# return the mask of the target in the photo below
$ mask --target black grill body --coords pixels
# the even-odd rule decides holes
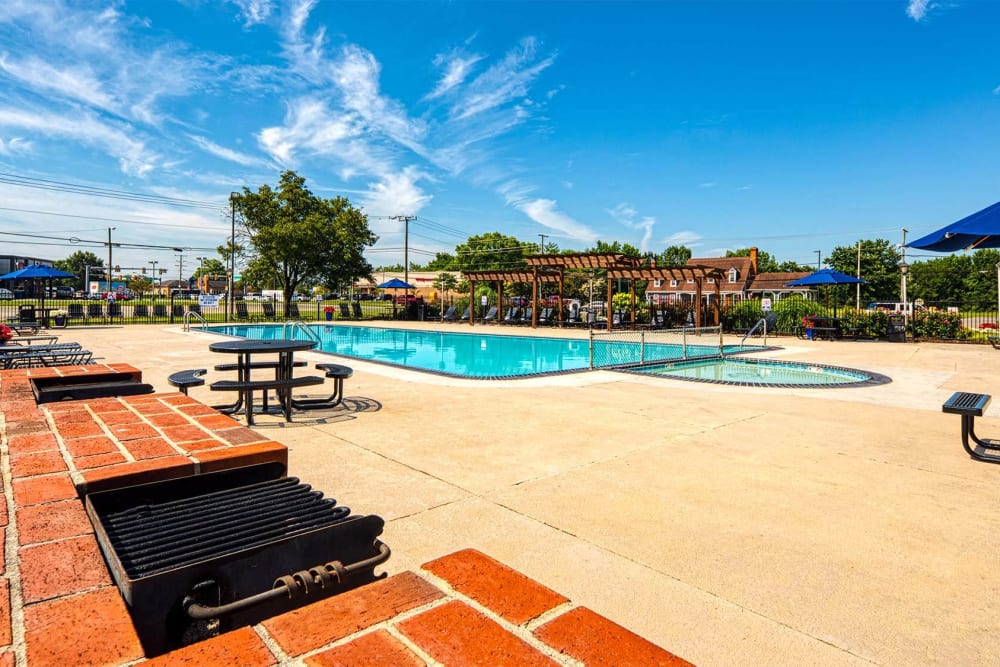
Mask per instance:
[[[388,549],[377,540],[385,523],[377,516],[357,516],[296,479],[283,477],[284,465],[271,463],[94,493],[85,497],[85,505],[107,564],[125,600],[148,657],[239,627],[375,580],[374,566],[388,558]]]

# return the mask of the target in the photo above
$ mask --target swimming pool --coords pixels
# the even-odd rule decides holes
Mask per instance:
[[[883,375],[861,370],[810,363],[802,363],[768,359],[727,358],[723,359],[684,361],[628,369],[628,372],[679,379],[730,385],[783,387],[823,387],[866,386],[891,382],[889,378]]]
[[[320,339],[319,350],[338,355],[464,378],[484,379],[521,378],[545,374],[591,370],[590,340],[583,339],[411,330],[362,326],[310,325]],[[594,340],[595,358],[614,360],[616,364],[636,363],[641,358],[682,359],[685,351],[680,345],[627,343]],[[239,337],[269,339],[282,338],[283,325],[255,325],[206,326],[205,331]],[[718,346],[687,345],[687,357],[718,354]],[[288,329],[297,338],[306,338],[304,332]],[[737,352],[740,346],[733,346],[726,351]]]

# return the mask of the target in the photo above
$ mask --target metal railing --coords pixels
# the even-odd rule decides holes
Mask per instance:
[[[705,327],[685,327],[673,329],[652,329],[605,331],[590,330],[589,343],[589,365],[591,369],[621,367],[699,358],[715,358],[724,356],[726,350],[721,326]]]
[[[314,340],[319,344],[321,340],[318,334],[301,320],[288,320],[282,324],[282,339],[287,339],[290,331],[294,337],[294,332],[301,331],[309,339]]]
[[[207,327],[207,323],[205,319],[197,312],[193,311],[189,311],[184,314],[183,319],[183,331],[190,331],[190,321],[192,318],[196,319],[200,321],[203,328]]]
[[[743,336],[740,343],[741,348],[745,346],[747,339],[754,335],[758,331],[762,332],[764,345],[766,345],[768,332],[767,327],[768,326],[766,318],[761,318]]]

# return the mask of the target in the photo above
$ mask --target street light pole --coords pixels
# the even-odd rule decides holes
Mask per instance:
[[[813,251],[816,252],[817,256],[817,271],[821,270],[821,250],[817,250]]]
[[[230,267],[228,279],[228,286],[226,308],[226,313],[227,321],[231,320],[234,309],[233,303],[234,299],[235,254],[235,204],[238,193],[232,191],[230,195],[231,215],[230,259]]]

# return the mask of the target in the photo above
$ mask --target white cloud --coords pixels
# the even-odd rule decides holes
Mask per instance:
[[[713,182],[703,182],[698,185],[698,187],[704,189],[716,187],[717,183]]]
[[[258,158],[223,147],[211,141],[206,138],[194,135],[188,135],[191,140],[201,149],[217,157],[245,166],[255,166],[266,167],[270,165],[267,162]]]
[[[519,203],[514,206],[534,221],[571,239],[586,242],[593,242],[597,240],[598,236],[594,231],[557,209],[557,203],[553,200],[540,198]]]
[[[926,14],[937,6],[937,3],[933,2],[930,0],[909,0],[906,12],[912,19],[919,22],[925,18]]]
[[[522,39],[518,47],[508,52],[502,61],[494,65],[468,84],[467,88],[453,107],[452,114],[456,119],[464,119],[504,105],[513,100],[525,96],[529,87],[540,74],[555,61],[554,55],[535,63],[537,45],[536,40],[530,37]]]
[[[0,108],[0,127],[10,127],[38,133],[50,139],[69,140],[96,147],[117,158],[121,169],[124,173],[135,176],[146,176],[156,167],[161,158],[154,152],[147,150],[143,142],[135,140],[132,136],[133,132],[120,130],[89,115],[63,115],[20,109]]]
[[[638,211],[629,204],[623,202],[608,211],[611,216],[617,221],[623,225],[629,228],[642,231],[642,235],[639,243],[639,248],[642,252],[646,252],[650,250],[650,245],[656,220],[650,216],[643,216],[637,220],[638,215]]]
[[[374,216],[407,215],[414,215],[430,203],[432,196],[425,194],[417,183],[427,177],[414,166],[409,166],[400,172],[385,175],[380,181],[369,184],[369,191],[361,196],[361,204],[366,214]]]
[[[29,154],[32,150],[32,143],[20,137],[13,137],[6,140],[0,137],[0,155],[11,156]]]
[[[228,0],[238,7],[245,20],[245,25],[249,27],[253,25],[265,22],[273,10],[273,3],[269,0]]]
[[[674,233],[663,239],[661,243],[666,247],[680,245],[691,247],[695,247],[699,245],[703,237],[697,233],[689,230],[685,230]]]
[[[441,96],[463,83],[475,64],[484,58],[477,54],[466,56],[457,51],[446,54],[438,54],[433,61],[435,66],[444,68],[444,72],[433,91],[427,95],[425,99],[433,99]]]

